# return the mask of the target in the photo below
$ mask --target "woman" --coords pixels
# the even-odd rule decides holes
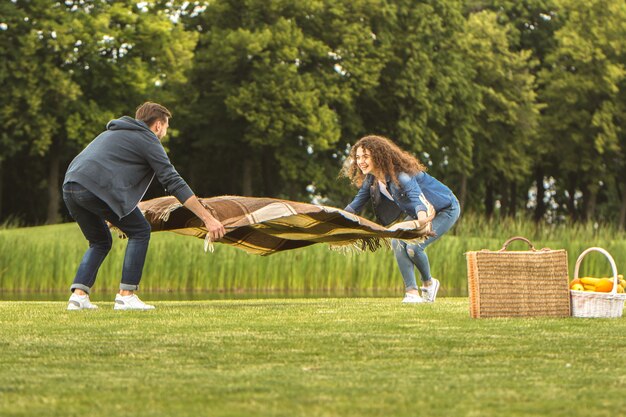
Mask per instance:
[[[432,221],[431,229],[434,234],[422,243],[415,244],[393,239],[392,245],[397,262],[405,284],[406,292],[403,303],[411,303],[434,302],[440,285],[439,281],[431,276],[429,260],[425,252],[426,247],[438,239],[454,225],[460,214],[460,206],[458,200],[449,188],[425,172],[427,168],[410,154],[404,151],[387,138],[376,136],[366,136],[357,141],[350,151],[348,163],[342,172],[360,189],[353,200],[344,210],[355,214],[361,212],[368,200],[372,200],[377,219],[382,224],[386,226],[395,221],[407,218],[416,219],[421,223]],[[420,271],[422,284],[420,296],[414,271],[414,265]],[[428,212],[430,204],[436,213],[433,218]]]

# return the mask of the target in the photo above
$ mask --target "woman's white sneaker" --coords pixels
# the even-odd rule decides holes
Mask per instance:
[[[435,301],[440,286],[440,282],[437,279],[433,278],[431,280],[432,282],[430,286],[425,286],[421,287],[422,294],[422,298],[423,298],[425,302],[432,303]]]
[[[70,297],[68,303],[67,310],[75,310],[92,309],[96,309],[99,307],[91,303],[88,294],[80,295],[73,293]]]
[[[418,294],[408,293],[406,293],[404,298],[401,303],[423,303],[425,302],[423,298]]]
[[[155,309],[155,306],[146,304],[142,301],[141,301],[137,295],[133,294],[127,296],[123,296],[118,293],[115,298],[114,310],[150,310]]]

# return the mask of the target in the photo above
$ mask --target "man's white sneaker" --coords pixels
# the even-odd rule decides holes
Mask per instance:
[[[423,298],[418,294],[408,293],[406,293],[404,298],[401,303],[423,303],[425,302]]]
[[[67,310],[75,310],[92,309],[96,309],[99,307],[91,303],[88,294],[80,295],[73,293],[70,297],[68,303]]]
[[[155,309],[155,306],[146,304],[140,300],[138,296],[134,294],[126,296],[122,296],[122,295],[118,293],[115,298],[114,310],[150,310]]]
[[[435,301],[440,286],[440,282],[437,279],[433,278],[430,280],[432,281],[431,285],[427,287],[425,286],[421,287],[422,294],[422,298],[423,298],[425,302],[432,303]]]

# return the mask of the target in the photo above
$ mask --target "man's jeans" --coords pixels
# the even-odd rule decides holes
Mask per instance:
[[[438,212],[432,222],[432,227],[436,235],[418,244],[412,244],[400,240],[392,239],[392,245],[397,263],[404,281],[406,290],[417,289],[416,276],[415,278],[414,267],[417,267],[421,275],[421,281],[427,281],[431,280],[429,259],[424,251],[426,247],[438,239],[450,229],[456,222],[460,215],[460,206],[458,201],[454,195],[451,196],[452,204],[448,207]]]
[[[96,280],[97,272],[112,246],[112,239],[110,229],[104,221],[107,220],[127,235],[129,239],[124,260],[120,289],[125,290],[137,290],[141,277],[150,238],[151,228],[139,209],[135,208],[131,213],[121,219],[115,214],[107,204],[81,185],[77,183],[68,183],[63,186],[63,199],[71,215],[77,222],[83,234],[89,243],[89,247],[85,253],[78,268],[71,290],[80,289],[88,293]]]

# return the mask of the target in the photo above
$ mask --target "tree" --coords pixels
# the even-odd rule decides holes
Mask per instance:
[[[498,14],[498,22],[507,29],[510,50],[518,52],[525,51],[531,51],[531,61],[529,61],[529,71],[536,77],[541,69],[550,69],[545,57],[552,52],[556,46],[554,34],[562,24],[562,17],[554,0],[503,0],[481,1],[468,1],[468,10],[475,12],[483,10],[490,10]],[[546,177],[558,176],[557,167],[559,139],[543,132],[541,122],[538,127],[534,140],[536,144],[529,149],[533,159],[532,172],[536,191],[534,217],[536,221],[542,219],[546,211],[544,188]],[[522,185],[520,195],[527,195],[527,188]],[[542,85],[535,85],[535,92],[541,91]]]
[[[308,197],[307,188],[314,184],[317,189],[327,191],[332,188],[341,157],[342,135],[353,135],[362,130],[362,124],[355,109],[355,95],[376,84],[381,64],[370,24],[381,2],[375,0],[294,2],[281,0],[255,1],[222,0],[210,3],[200,14],[190,10],[186,17],[187,26],[202,31],[191,79],[195,89],[183,92],[183,100],[186,104],[183,134],[194,139],[184,147],[172,148],[175,153],[188,153],[187,167],[193,179],[200,177],[221,180],[205,182],[204,192],[210,194],[227,193],[258,194],[296,199]]]
[[[59,38],[56,30],[66,24],[71,27],[72,20],[67,19],[62,23],[58,7],[51,7],[48,1],[19,2],[2,3],[4,31],[1,44],[3,57],[1,74],[3,87],[0,92],[2,96],[1,112],[3,121],[0,131],[2,150],[0,162],[13,156],[22,149],[27,148],[33,154],[41,156],[50,148],[58,128],[58,111],[79,95],[77,84],[72,82],[70,75],[57,68],[52,61],[59,61],[57,45],[64,40]]]
[[[377,86],[359,98],[360,112],[367,132],[375,132],[388,136],[416,155],[432,168],[434,174],[441,177],[458,191],[462,206],[466,199],[466,183],[468,175],[472,172],[473,132],[475,125],[475,118],[479,111],[477,92],[471,80],[473,68],[466,62],[465,53],[459,41],[465,30],[465,21],[462,15],[461,2],[452,0],[442,1],[423,1],[417,2],[400,0],[388,3],[388,8],[377,28],[376,35],[386,60]]]
[[[467,23],[467,32],[463,39],[467,57],[475,69],[474,83],[477,87],[480,100],[480,112],[476,118],[478,127],[474,134],[474,164],[477,168],[474,174],[472,188],[477,189],[482,183],[485,187],[485,209],[488,216],[493,213],[495,195],[498,186],[506,186],[501,192],[502,197],[508,201],[509,214],[515,214],[516,185],[525,181],[531,171],[533,150],[537,143],[534,141],[539,109],[535,102],[534,77],[530,72],[530,51],[511,52],[506,27],[498,24],[496,14],[488,10],[469,15]]]
[[[10,58],[2,74],[9,91],[4,92],[2,113],[8,122],[3,126],[2,137],[10,136],[14,148],[28,147],[33,155],[41,157],[49,166],[47,185],[48,195],[47,223],[57,222],[59,213],[60,172],[63,163],[104,128],[105,123],[115,115],[132,112],[135,106],[147,98],[157,96],[165,85],[184,81],[183,73],[190,62],[196,35],[184,31],[174,23],[161,4],[134,1],[104,2],[67,1],[51,3],[43,0],[22,1],[16,0],[9,5],[11,13],[7,25],[8,48],[2,52]]]
[[[607,178],[616,178],[616,184],[623,184],[623,179],[612,174],[624,172],[623,152],[624,136],[619,125],[624,118],[624,83],[626,75],[623,40],[626,33],[626,5],[622,2],[595,0],[584,4],[574,1],[560,1],[561,11],[565,16],[563,27],[556,32],[555,36],[558,46],[548,57],[549,69],[545,69],[540,73],[541,81],[545,86],[542,96],[547,105],[544,122],[547,134],[561,139],[558,167],[568,195],[568,209],[574,218],[590,219],[594,217],[598,194],[604,186]],[[575,197],[582,192],[582,202]],[[621,206],[626,213],[626,199]]]

